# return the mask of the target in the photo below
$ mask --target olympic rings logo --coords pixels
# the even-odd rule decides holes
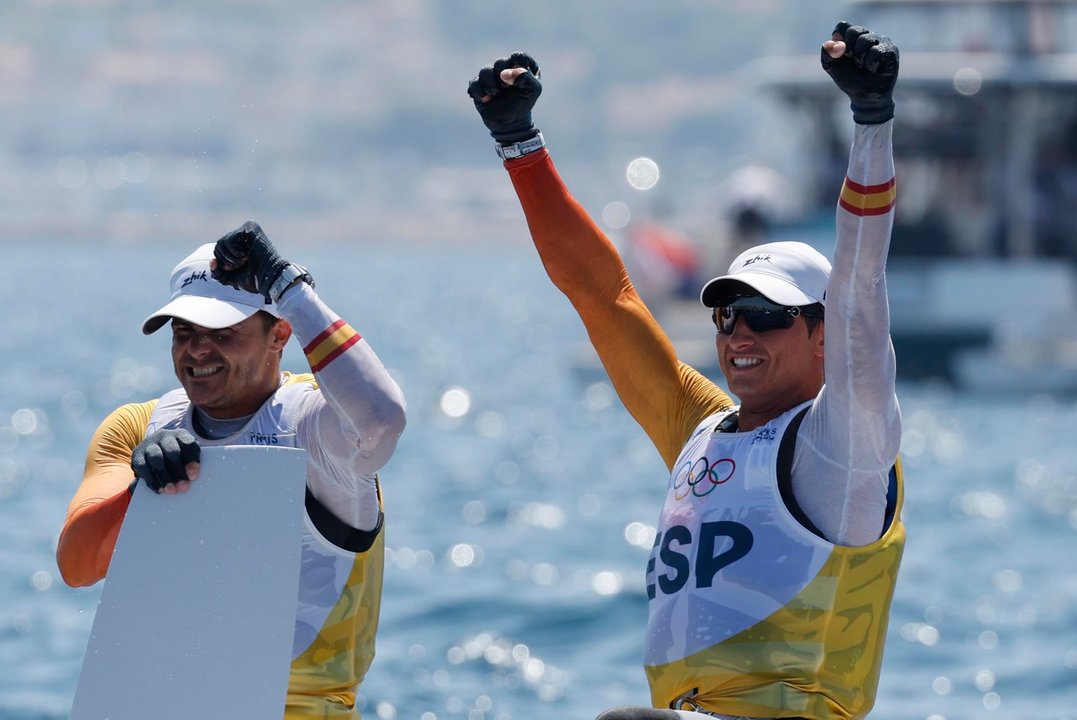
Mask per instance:
[[[708,496],[715,488],[731,479],[736,469],[736,462],[730,458],[720,458],[711,463],[705,456],[692,461],[685,461],[678,470],[673,483],[674,495],[677,500],[682,500],[690,494],[700,497]]]

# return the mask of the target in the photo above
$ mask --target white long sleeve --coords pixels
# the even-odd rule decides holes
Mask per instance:
[[[896,394],[896,361],[889,333],[889,314],[885,277],[885,267],[894,216],[893,120],[879,125],[857,125],[844,186],[837,210],[837,239],[826,298],[825,383],[800,427],[792,471],[793,493],[804,512],[829,540],[844,545],[866,545],[879,537],[885,510],[888,473],[896,458],[901,440],[901,420]]]
[[[357,529],[368,530],[376,526],[379,508],[374,474],[390,459],[405,424],[405,403],[402,393],[367,342],[324,303],[309,285],[300,284],[285,293],[278,305],[281,315],[291,323],[295,338],[301,343],[321,392],[310,393],[299,411],[297,427],[298,444],[309,451],[312,467],[308,475],[308,486],[316,498],[340,520]]]

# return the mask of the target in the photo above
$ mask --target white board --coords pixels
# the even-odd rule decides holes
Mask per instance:
[[[202,447],[201,475],[184,495],[157,495],[139,482],[119,534],[93,625],[70,716],[71,720],[213,720],[217,718],[282,718],[292,649],[298,586],[307,453],[301,449],[246,447]]]

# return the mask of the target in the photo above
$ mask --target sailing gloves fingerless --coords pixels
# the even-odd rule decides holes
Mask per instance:
[[[893,90],[898,76],[899,50],[888,37],[875,34],[862,27],[840,21],[833,30],[833,40],[842,40],[846,45],[846,52],[839,58],[832,58],[824,48],[821,52],[822,67],[828,73],[835,83],[850,99],[854,121],[859,124],[880,124],[894,118]]]
[[[168,484],[189,480],[187,465],[200,462],[200,447],[192,434],[184,429],[162,429],[151,434],[135,447],[132,453],[131,466],[137,481],[142,479],[153,492],[158,493]]]
[[[537,62],[527,53],[517,52],[508,57],[498,59],[491,65],[483,67],[468,86],[468,95],[473,99],[475,106],[493,138],[501,145],[506,146],[533,138],[539,133],[532,120],[532,110],[542,90]],[[518,76],[513,85],[506,84],[500,77],[503,69],[526,68],[527,72]]]
[[[239,228],[228,233],[218,240],[214,249],[215,264],[212,273],[213,278],[222,284],[249,292],[262,294],[268,304],[274,300],[270,295],[270,289],[291,263],[281,257],[260,226],[255,221],[248,221]]]

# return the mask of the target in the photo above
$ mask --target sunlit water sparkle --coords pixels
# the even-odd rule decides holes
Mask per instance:
[[[660,459],[605,384],[573,372],[572,363],[583,334],[566,301],[550,287],[531,248],[519,242],[505,246],[394,248],[373,246],[299,249],[280,238],[281,249],[310,267],[323,297],[370,341],[409,396],[409,428],[383,477],[386,500],[388,557],[378,654],[359,701],[366,718],[501,720],[591,718],[607,705],[648,702],[641,660],[646,607],[643,572],[665,483]],[[902,387],[909,541],[894,606],[875,719],[1077,718],[1077,458],[1072,437],[1077,405],[1069,399],[957,396],[942,387]],[[60,247],[50,250],[47,273],[34,249],[11,245],[0,279],[0,296],[9,308],[0,419],[0,720],[54,720],[67,715],[101,588],[70,589],[60,581],[53,558],[57,531],[80,475],[87,441],[100,419],[120,402],[152,398],[172,386],[165,336],[142,337],[138,325],[164,298],[168,271],[187,245],[173,249]],[[286,352],[286,366],[304,367],[295,347]]]

